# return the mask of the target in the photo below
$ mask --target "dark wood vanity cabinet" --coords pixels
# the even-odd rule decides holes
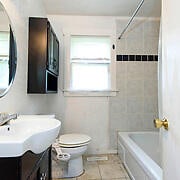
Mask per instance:
[[[29,151],[24,154],[24,155],[20,157],[0,158],[0,179],[3,180],[50,180],[51,178],[51,148],[48,148],[47,150],[42,153],[38,154],[35,154]]]
[[[43,94],[48,93],[56,93],[57,91],[58,85],[59,63],[59,42],[56,35],[53,30],[47,18],[43,18],[31,17],[29,19],[29,30],[28,63],[28,83],[27,92],[30,93],[39,93]]]

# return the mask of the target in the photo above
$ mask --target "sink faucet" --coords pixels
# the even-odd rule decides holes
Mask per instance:
[[[13,119],[17,119],[18,115],[17,113],[13,114],[4,113],[0,113],[0,126],[1,126]]]

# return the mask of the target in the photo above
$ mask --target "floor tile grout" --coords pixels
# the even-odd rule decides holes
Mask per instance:
[[[109,160],[88,162],[87,159],[88,156],[84,156],[84,168],[86,169],[85,173],[81,176],[76,178],[67,178],[63,180],[129,180],[129,177],[127,171],[123,166],[122,162],[119,158],[117,154],[106,154],[108,157],[108,159]],[[98,155],[96,156],[101,156],[105,155],[104,153],[103,155]],[[53,180],[57,180],[59,179],[57,178],[55,179],[51,179]],[[61,168],[56,168],[56,170],[59,169]],[[62,180],[61,177],[59,180]],[[106,173],[109,172],[111,173]],[[100,178],[97,178],[98,177]]]

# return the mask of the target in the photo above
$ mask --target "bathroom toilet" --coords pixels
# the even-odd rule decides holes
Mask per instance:
[[[90,143],[91,139],[89,136],[82,134],[63,134],[65,135],[61,135],[58,140],[59,146],[61,149],[62,153],[67,154],[71,155],[70,156],[69,160],[65,163],[67,163],[67,168],[65,172],[63,173],[63,177],[75,177],[81,175],[83,172],[83,163],[82,156],[85,152],[87,149],[88,144]]]

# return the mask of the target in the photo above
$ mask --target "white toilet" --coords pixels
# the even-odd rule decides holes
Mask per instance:
[[[67,169],[65,173],[64,172],[63,177],[75,177],[81,175],[83,172],[83,163],[82,156],[85,152],[87,149],[88,144],[90,143],[91,139],[89,136],[82,134],[64,134],[66,135],[61,135],[59,139],[59,145],[61,149],[62,153],[66,153],[70,155],[70,159],[67,162]]]

